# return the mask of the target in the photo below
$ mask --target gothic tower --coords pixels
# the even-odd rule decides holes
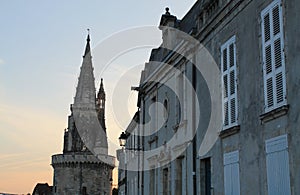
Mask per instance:
[[[68,119],[68,128],[65,130],[64,135],[63,154],[52,155],[52,165],[54,169],[53,188],[53,194],[58,195],[67,195],[72,194],[76,195],[95,194],[110,194],[111,190],[112,169],[114,168],[114,157],[108,155],[108,149],[106,133],[105,118],[105,93],[103,85],[103,79],[101,79],[100,89],[96,98],[96,95],[90,44],[90,36],[88,35],[81,68],[75,95],[74,102],[70,107],[71,113]]]
[[[106,101],[105,97],[105,93],[103,85],[103,79],[101,78],[100,88],[99,89],[96,102],[97,112],[99,121],[101,126],[106,133],[105,118],[105,101]]]

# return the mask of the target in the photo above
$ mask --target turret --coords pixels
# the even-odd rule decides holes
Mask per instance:
[[[101,77],[101,81],[99,90],[97,96],[96,103],[96,107],[99,121],[101,125],[105,132],[106,132],[105,117],[105,105],[106,97],[103,85],[103,80]]]

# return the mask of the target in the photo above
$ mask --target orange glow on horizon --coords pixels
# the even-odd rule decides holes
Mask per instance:
[[[47,110],[43,110],[18,106],[8,103],[4,105],[0,105],[0,111],[2,116],[0,119],[0,123],[5,131],[1,131],[0,144],[0,193],[6,193],[23,194],[32,193],[34,188],[37,183],[47,183],[52,186],[53,174],[53,169],[51,165],[51,156],[54,154],[58,154],[62,153],[63,130],[65,127],[68,113],[67,115],[62,117],[54,115]],[[111,146],[109,149],[109,154],[115,156],[115,151],[118,146],[113,141],[117,142],[118,131],[110,131],[108,136],[110,137]],[[117,186],[118,178],[117,168],[115,168],[113,172],[113,187]],[[117,125],[113,124],[109,126],[113,129],[118,129]],[[23,111],[21,112],[14,112],[18,109]]]

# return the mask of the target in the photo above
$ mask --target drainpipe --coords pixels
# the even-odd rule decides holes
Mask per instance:
[[[196,178],[196,169],[197,157],[196,159],[197,153],[197,134],[196,136],[197,130],[194,128],[197,128],[195,124],[196,118],[196,113],[195,106],[193,106],[192,113],[192,128],[194,132],[193,145],[193,182],[193,193],[196,194],[197,194],[197,190],[196,185],[197,187]],[[196,69],[195,62],[196,64],[196,57],[194,54],[192,64],[192,82],[193,88],[195,91],[195,95],[197,95],[196,86],[197,86]],[[196,97],[192,96],[192,104],[195,105],[195,98]]]

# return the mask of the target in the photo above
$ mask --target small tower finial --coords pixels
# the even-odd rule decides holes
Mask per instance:
[[[90,29],[88,28],[87,30],[88,32],[87,40],[89,43],[90,39]]]
[[[166,13],[164,14],[169,15],[170,15],[169,8],[170,7],[166,7],[165,9]]]
[[[90,29],[87,29],[88,33],[86,41],[87,41],[85,51],[83,57],[85,57],[88,53],[90,57],[91,56],[90,49]]]
[[[104,91],[103,84],[103,78],[101,78],[100,87],[99,92],[102,91]]]

